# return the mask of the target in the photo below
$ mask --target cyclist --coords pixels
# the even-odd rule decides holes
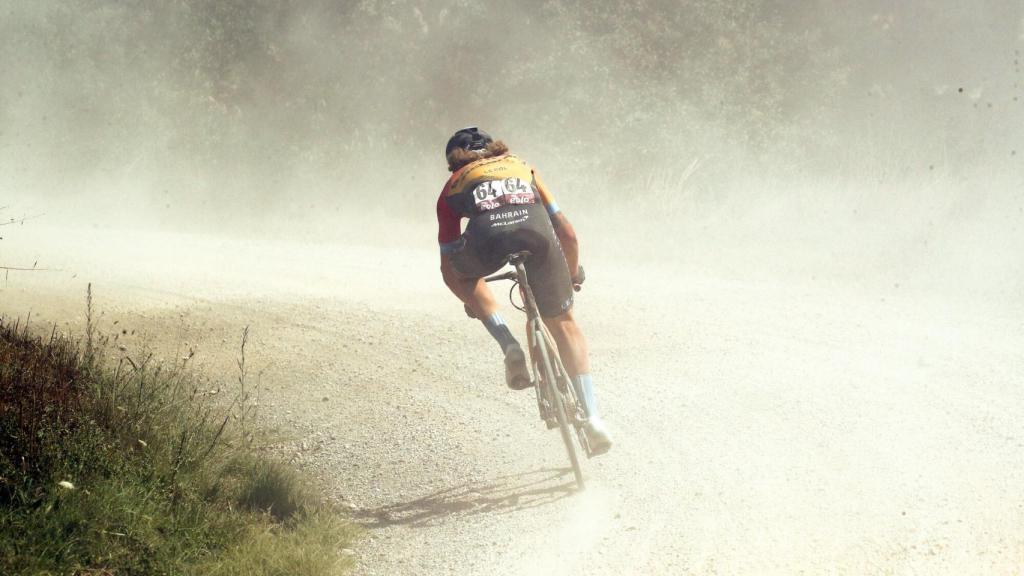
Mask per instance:
[[[497,311],[498,305],[483,278],[499,269],[508,255],[526,249],[534,255],[526,262],[527,273],[541,315],[556,344],[582,404],[587,420],[584,426],[593,454],[602,454],[611,448],[611,438],[597,412],[585,339],[572,315],[573,285],[584,281],[575,231],[535,171],[521,159],[510,153],[507,146],[476,127],[459,129],[447,142],[445,154],[451,174],[438,199],[436,209],[438,218],[442,276],[447,286],[484,325],[504,352],[507,385],[516,390],[529,388],[531,384],[523,350]],[[461,231],[461,218],[469,218],[465,232]]]

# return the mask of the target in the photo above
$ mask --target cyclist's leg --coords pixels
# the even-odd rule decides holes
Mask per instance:
[[[589,371],[586,341],[572,316],[573,290],[565,258],[549,220],[537,220],[522,234],[530,242],[533,255],[526,263],[526,271],[540,314],[556,343],[563,363],[569,375],[574,376]]]
[[[585,429],[590,442],[591,453],[595,455],[607,452],[612,443],[606,428],[598,413],[592,380],[589,371],[588,343],[572,315],[573,291],[565,259],[557,242],[553,237],[543,258],[529,261],[527,273],[536,298],[541,315],[558,348],[560,356],[577,394],[587,418]]]
[[[493,243],[486,229],[470,235],[468,227],[462,247],[451,255],[453,266],[460,275],[454,282],[461,283],[457,292],[462,300],[480,321],[498,344],[505,358],[506,381],[509,386],[515,389],[523,389],[529,387],[531,383],[524,353],[521,347],[498,312],[498,305],[490,288],[482,278],[496,271],[502,264],[501,256],[495,253]]]
[[[589,366],[589,354],[586,339],[576,323],[570,311],[554,317],[544,318],[544,322],[555,341],[561,358],[568,374],[573,382],[587,418],[598,418],[598,413]]]
[[[461,277],[450,279],[449,282],[459,284],[453,290],[472,313],[473,317],[479,319],[498,344],[503,351],[510,346],[517,343],[498,311],[498,305],[488,285],[480,278],[470,278]]]
[[[483,319],[495,314],[499,308],[498,304],[488,284],[481,278],[467,279],[467,289],[465,293],[466,297],[463,301],[467,305],[477,318]]]
[[[557,316],[543,318],[545,324],[554,339],[567,372],[572,378],[582,373],[589,373],[589,363],[587,342],[585,338],[574,319],[571,310]]]
[[[449,254],[452,266],[457,274],[454,278],[445,280],[458,285],[451,288],[479,319],[483,319],[495,313],[499,308],[493,294],[483,277],[495,272],[501,265],[501,261],[492,255],[487,237],[482,234],[471,234],[467,232],[463,235],[461,245]]]
[[[562,359],[587,419],[583,427],[589,440],[590,454],[595,455],[602,454],[608,451],[612,444],[611,438],[598,412],[592,379],[589,372],[588,350],[586,340],[572,316],[571,310],[560,315],[544,318],[544,322],[555,341]]]

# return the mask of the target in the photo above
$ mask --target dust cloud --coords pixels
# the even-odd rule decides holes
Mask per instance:
[[[41,216],[0,230],[0,266],[41,266],[49,272],[0,274],[0,314],[83,335],[85,285],[91,281],[100,332],[112,331],[123,355],[151,349],[172,363],[185,356],[213,380],[235,375],[237,334],[252,327],[251,358],[262,379],[261,408],[282,448],[349,503],[374,536],[359,544],[357,574],[511,573],[663,574],[688,573],[1017,574],[1024,548],[1020,422],[1024,300],[1024,5],[1020,1],[662,0],[436,0],[0,0],[0,217]],[[586,462],[588,492],[570,495],[559,488],[564,447],[537,422],[535,398],[505,390],[498,350],[446,289],[438,273],[434,203],[447,175],[442,150],[453,129],[481,125],[538,168],[579,233],[588,280],[575,309],[590,346],[600,409],[616,437],[612,454]],[[522,342],[523,323],[497,287],[503,313]]]
[[[1024,196],[1023,10],[1020,2],[758,2],[637,0],[632,2],[362,1],[185,0],[154,2],[0,0],[0,203],[24,213],[44,212],[49,225],[225,234],[245,238],[431,245],[433,203],[445,176],[442,145],[454,128],[476,123],[504,140],[543,172],[592,253],[637,261],[666,261],[684,273],[815,281],[827,275],[848,282],[1014,298],[1024,290]]]

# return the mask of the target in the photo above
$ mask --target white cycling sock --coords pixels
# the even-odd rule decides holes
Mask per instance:
[[[580,374],[572,378],[572,380],[579,400],[583,403],[584,413],[589,418],[599,419],[596,404],[591,376],[588,374]]]

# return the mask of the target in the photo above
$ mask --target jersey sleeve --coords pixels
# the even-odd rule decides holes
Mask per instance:
[[[461,244],[461,232],[460,217],[448,204],[445,200],[448,185],[442,191],[438,199],[436,209],[438,224],[438,240],[442,254],[448,254],[457,251]]]
[[[532,184],[550,216],[553,216],[558,213],[560,209],[553,196],[543,182],[536,170],[531,169],[532,178],[533,180]]]

